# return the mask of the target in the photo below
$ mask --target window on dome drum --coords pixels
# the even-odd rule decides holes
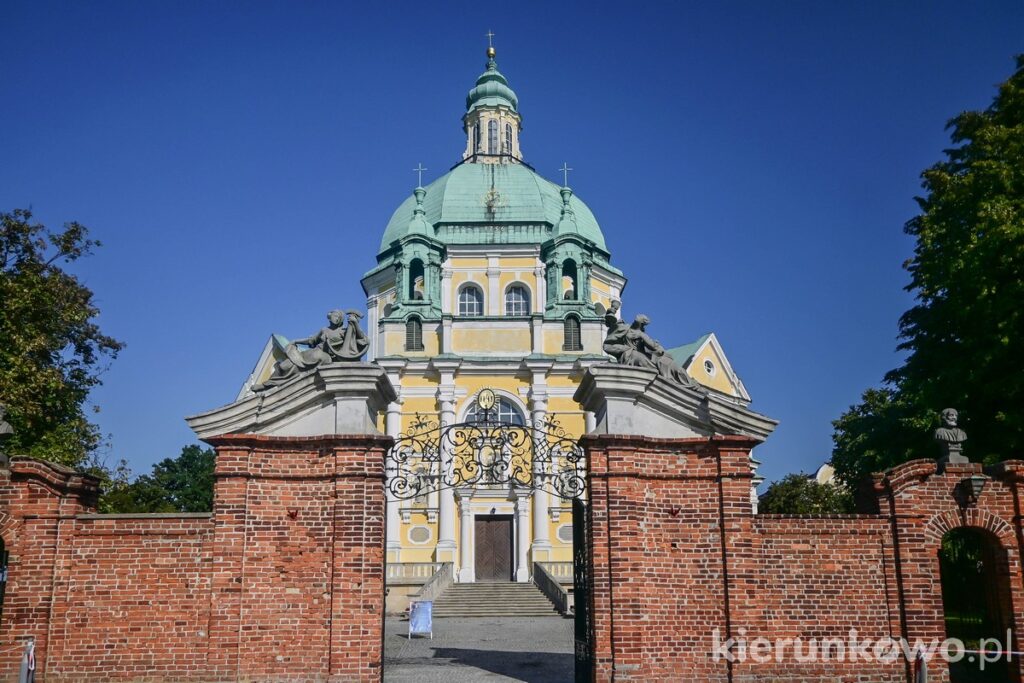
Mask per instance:
[[[518,285],[514,285],[507,290],[505,298],[505,312],[506,316],[527,316],[530,312],[530,296],[529,292],[525,287]]]
[[[424,283],[424,267],[423,262],[419,259],[413,259],[409,267],[409,284],[408,298],[411,300],[422,300],[424,297],[423,291]]]
[[[405,349],[408,351],[424,351],[423,340],[422,321],[417,317],[410,317],[406,323],[406,338]]]
[[[464,287],[459,293],[458,300],[458,309],[459,315],[466,316],[479,316],[483,315],[483,295],[480,289],[472,285]]]
[[[583,349],[581,338],[581,323],[578,317],[570,315],[564,319],[564,337],[563,350],[570,351],[582,351]]]
[[[487,414],[488,420],[512,425],[525,426],[525,421],[523,415],[519,410],[512,402],[505,398],[499,397],[495,404]],[[484,419],[484,411],[474,402],[473,406],[466,415],[465,422],[478,422]]]
[[[511,124],[505,124],[505,146],[504,153],[511,155],[513,150],[512,145],[512,128]]]
[[[578,289],[577,276],[577,268],[575,262],[571,259],[566,259],[563,263],[562,269],[563,285],[563,299],[568,300],[576,300]]]
[[[490,120],[488,123],[488,154],[498,154],[498,123],[494,120]]]
[[[473,134],[473,152],[476,153],[481,151],[481,131],[479,125],[475,125],[472,132]]]

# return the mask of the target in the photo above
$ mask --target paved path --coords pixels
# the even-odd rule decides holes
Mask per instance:
[[[419,636],[407,638],[408,622],[388,618],[385,624],[384,681],[388,683],[461,683],[478,682],[571,683],[573,676],[573,620],[558,617],[520,618],[497,617],[493,618],[434,618],[434,639]]]

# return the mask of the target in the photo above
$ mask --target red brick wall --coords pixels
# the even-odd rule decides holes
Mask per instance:
[[[36,637],[39,681],[164,680],[277,680],[296,675],[331,681],[380,680],[384,597],[384,453],[391,439],[373,436],[284,438],[232,435],[210,440],[218,449],[213,515],[95,515],[96,481],[49,464],[16,459],[8,476],[0,471],[0,533],[11,553],[8,585],[0,631],[0,672],[16,673],[24,637]]]
[[[218,447],[216,478],[212,619],[209,646],[211,673],[221,677],[276,678],[297,672],[340,680],[378,680],[381,674],[384,595],[384,453],[391,441],[383,437],[284,438],[280,437],[224,436],[210,441]]]
[[[205,672],[204,652],[209,619],[209,572],[211,525],[209,517],[84,516],[65,522],[68,532],[58,551],[49,634],[50,645],[42,671],[48,681],[64,680],[71,681],[145,677],[169,679],[191,678]]]
[[[15,672],[23,638],[36,637],[40,680],[279,680],[296,674],[331,681],[380,680],[384,597],[384,453],[391,440],[384,437],[279,438],[233,435],[210,440],[218,448],[213,516],[94,516],[96,481],[57,466],[16,458],[0,476],[0,532],[10,553],[10,578],[0,630],[0,671]],[[952,495],[961,480],[982,471],[979,465],[949,466],[940,472],[933,461],[912,461],[874,479],[879,514],[826,517],[759,516],[751,514],[749,452],[755,442],[740,438],[668,440],[617,436],[587,436],[583,442],[590,459],[588,481],[595,680],[786,682],[906,681],[910,664],[806,663],[784,653],[777,661],[729,663],[713,655],[714,638],[841,638],[855,627],[862,638],[896,637],[938,639],[944,638],[938,552],[943,534],[958,525],[982,528],[1005,550],[1005,591],[1017,634],[1024,625],[1024,588],[1020,490],[1024,462],[1010,461],[990,470],[982,499],[963,508]],[[929,680],[946,680],[942,665],[935,664]]]
[[[1024,626],[1024,584],[1019,483],[1024,473],[1024,462],[1008,462],[995,469],[979,502],[963,510],[951,493],[962,478],[981,471],[981,465],[951,466],[938,473],[935,461],[911,462],[875,478],[880,514],[807,517],[751,514],[749,453],[755,442],[735,437],[709,439],[660,439],[632,436],[594,435],[582,439],[589,458],[588,484],[592,611],[594,630],[595,681],[790,682],[907,681],[913,675],[911,662],[798,661],[792,649],[769,662],[729,662],[714,655],[715,637],[754,640],[841,638],[846,643],[853,628],[861,638],[945,639],[938,556],[942,535],[954,526],[969,525],[989,530],[1007,552],[1007,584],[1017,632]],[[944,664],[932,662],[929,680],[947,680]]]

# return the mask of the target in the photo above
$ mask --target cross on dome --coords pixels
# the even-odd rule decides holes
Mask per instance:
[[[563,167],[557,170],[563,171],[563,186],[568,187],[568,172],[569,172],[575,169],[567,166],[567,162],[563,162]]]
[[[430,169],[422,167],[421,161],[416,168],[412,169],[413,171],[418,173],[418,179],[417,186],[422,186],[422,172]]]

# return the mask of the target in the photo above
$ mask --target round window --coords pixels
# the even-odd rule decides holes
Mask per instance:
[[[703,366],[706,373],[710,376],[714,376],[716,371],[716,367],[712,361],[708,359],[704,361]]]
[[[572,543],[573,539],[573,530],[571,525],[567,524],[564,524],[558,527],[557,534],[558,539],[564,543]]]
[[[431,538],[431,530],[425,526],[417,526],[411,528],[408,533],[410,542],[421,544],[429,542]]]

